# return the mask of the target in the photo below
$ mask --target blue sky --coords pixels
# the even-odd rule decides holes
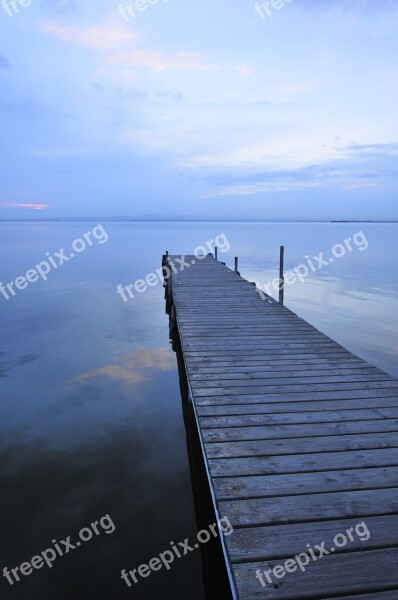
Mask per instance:
[[[393,0],[291,0],[258,15],[251,0],[158,0],[125,19],[118,7],[133,4],[116,0],[34,0],[16,13],[8,4],[0,9],[0,106],[2,159],[0,165],[0,218],[44,218],[100,216],[304,219],[397,219],[398,147],[398,4]]]

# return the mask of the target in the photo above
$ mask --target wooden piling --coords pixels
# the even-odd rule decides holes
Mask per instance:
[[[279,303],[284,306],[284,289],[285,285],[284,276],[284,246],[280,246],[280,258],[279,279]]]

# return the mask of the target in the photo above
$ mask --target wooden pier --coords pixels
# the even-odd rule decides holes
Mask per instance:
[[[229,518],[235,532],[222,540],[233,598],[241,600],[262,599],[398,600],[398,380],[357,357],[270,297],[262,298],[251,283],[209,255],[201,260],[194,256],[185,256],[184,261],[192,266],[172,275],[166,281],[166,294],[172,327],[178,332],[189,388],[216,515]],[[282,574],[277,566],[324,543],[330,553],[300,569]],[[346,532],[364,521],[371,536],[362,542],[354,532],[350,540]],[[174,265],[181,256],[163,256],[163,267]],[[270,584],[263,574],[264,587],[255,574],[269,572]],[[348,543],[339,547],[343,539],[338,534],[345,534]]]

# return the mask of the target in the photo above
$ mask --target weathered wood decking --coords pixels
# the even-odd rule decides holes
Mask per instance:
[[[219,515],[229,517],[235,532],[223,540],[234,597],[244,600],[255,598],[294,599],[398,600],[398,380],[361,360],[287,309],[269,298],[263,300],[251,284],[209,256],[199,262],[195,256],[185,256],[185,261],[195,265],[171,277],[169,284],[191,395],[215,507]],[[360,541],[357,536],[344,547],[308,565],[305,572],[288,573],[263,587],[255,576],[256,570],[265,571],[324,541],[326,550],[332,548],[334,536],[364,521],[372,536],[366,541]]]

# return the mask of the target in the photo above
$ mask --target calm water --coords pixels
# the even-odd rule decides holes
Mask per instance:
[[[232,267],[234,255],[239,255],[242,276],[265,284],[277,275],[279,244],[285,244],[287,270],[322,252],[331,257],[331,248],[362,229],[369,246],[364,251],[353,245],[354,250],[308,277],[305,282],[286,286],[286,305],[351,350],[393,374],[398,375],[398,281],[396,259],[398,252],[398,225],[357,224],[156,224],[104,223],[109,240],[92,246],[49,274],[48,280],[32,283],[7,301],[0,294],[0,364],[1,494],[0,499],[1,545],[1,567],[14,568],[51,546],[51,539],[75,538],[79,530],[108,513],[116,527],[115,533],[101,535],[56,561],[52,569],[44,568],[10,586],[2,576],[2,593],[11,598],[84,600],[176,598],[203,599],[200,551],[175,562],[171,571],[160,570],[129,590],[120,577],[121,569],[131,570],[167,549],[170,541],[178,542],[197,533],[175,356],[169,344],[162,285],[157,285],[126,304],[116,292],[117,284],[127,285],[159,268],[162,252],[192,253],[194,248],[224,232],[232,248],[219,258]],[[97,223],[21,224],[1,223],[0,228],[0,281],[10,282],[62,247],[68,254],[72,243]]]

